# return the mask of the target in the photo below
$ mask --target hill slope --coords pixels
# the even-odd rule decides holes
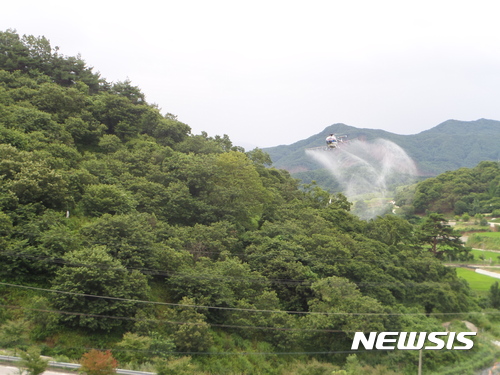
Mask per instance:
[[[305,182],[315,179],[322,185],[328,188],[333,187],[328,182],[332,183],[333,179],[328,174],[317,162],[307,156],[304,151],[306,148],[322,146],[326,135],[330,133],[343,134],[348,134],[350,139],[359,139],[369,141],[378,138],[383,138],[391,141],[402,147],[415,162],[421,175],[428,176],[434,176],[449,170],[453,170],[463,167],[473,167],[483,160],[498,160],[500,156],[500,121],[484,119],[469,122],[453,120],[446,121],[430,129],[414,135],[401,135],[381,130],[358,128],[342,124],[336,124],[329,126],[319,133],[290,145],[282,145],[264,149],[271,157],[275,166],[290,171],[295,177],[300,178]]]
[[[123,368],[151,369],[157,364],[157,373],[222,374],[238,373],[293,374],[330,373],[344,365],[354,332],[440,330],[441,324],[434,312],[471,313],[478,309],[468,286],[459,280],[454,269],[444,265],[422,235],[422,229],[394,215],[365,222],[350,213],[350,203],[340,194],[332,197],[317,187],[302,190],[286,171],[266,167],[268,157],[258,149],[245,153],[224,136],[195,135],[171,114],[162,115],[156,106],[148,104],[139,88],[127,82],[108,83],[77,58],[61,56],[44,38],[22,37],[9,30],[0,34],[0,265],[0,347],[12,350],[37,345],[47,356],[65,356],[75,362],[90,348],[110,349]],[[374,358],[360,350],[356,373],[394,373],[389,366],[409,374],[413,370],[415,361],[381,352]],[[495,359],[483,349],[452,355],[444,351],[425,359],[426,371],[442,366],[465,366],[469,362],[487,364]],[[468,256],[465,247],[446,247],[441,251],[454,260]],[[341,354],[323,359],[317,353]],[[425,231],[432,223],[423,221]],[[87,358],[98,358],[90,352]]]

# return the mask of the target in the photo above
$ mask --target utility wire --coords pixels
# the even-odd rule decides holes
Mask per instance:
[[[391,349],[377,349],[376,351],[372,350],[362,350],[330,351],[302,352],[167,352],[162,352],[162,354],[173,355],[211,355],[215,356],[220,355],[318,355],[341,354],[355,353],[366,352],[375,354],[381,351],[394,351]],[[131,352],[135,352],[156,353],[156,351],[146,350],[113,349],[81,347],[67,347],[64,349],[77,349],[94,350],[118,352],[122,351]]]
[[[123,317],[108,315],[83,313],[77,312],[71,312],[59,310],[55,310],[31,308],[20,306],[0,304],[0,306],[15,309],[20,309],[41,312],[53,313],[65,315],[81,316],[97,318],[101,318],[121,320],[136,321],[157,323],[161,323],[182,325],[186,324],[191,325],[209,325],[213,327],[243,329],[273,330],[278,331],[289,331],[312,332],[344,333],[351,331],[323,329],[295,328],[285,327],[255,326],[247,326],[223,324],[212,323],[208,323],[204,321],[196,322],[188,322],[172,321],[160,319],[147,319],[131,317]]]
[[[242,308],[222,307],[216,306],[194,305],[183,304],[163,302],[130,299],[118,297],[94,295],[90,294],[72,292],[50,289],[28,286],[0,282],[0,285],[25,289],[42,291],[46,292],[86,297],[105,299],[147,304],[194,308],[236,311],[253,312],[270,313],[293,314],[323,315],[345,315],[349,313],[314,312],[300,311],[276,310],[256,309]]]
[[[94,295],[90,294],[72,292],[50,289],[6,283],[0,281],[0,285],[25,289],[35,290],[53,293],[63,294],[86,297],[115,300],[138,303],[183,307],[236,311],[270,313],[293,314],[316,315],[363,316],[425,316],[430,315],[437,316],[479,314],[500,314],[500,311],[494,312],[461,312],[433,313],[429,314],[425,313],[391,313],[389,312],[379,313],[342,312],[320,312],[280,310],[252,309],[226,307],[182,304],[151,301],[130,299],[118,297]]]

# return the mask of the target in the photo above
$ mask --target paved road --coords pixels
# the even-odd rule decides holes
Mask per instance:
[[[489,276],[495,278],[500,279],[500,273],[493,272],[485,270],[480,269],[476,269],[475,272],[481,274]]]
[[[19,370],[17,367],[8,365],[0,365],[0,375],[17,375],[19,374]],[[43,375],[74,375],[77,373],[67,373],[51,371],[44,371]]]
[[[51,370],[44,373],[46,375],[58,375],[66,374],[75,375],[77,370],[81,366],[78,364],[57,362],[49,361],[49,365],[53,368],[60,369],[62,370],[56,372]],[[116,369],[116,373],[120,375],[157,375],[151,372],[138,371],[123,369]],[[16,366],[8,365],[0,365],[0,367],[7,368],[4,372],[0,372],[0,375],[11,375],[19,373]],[[0,360],[8,363],[10,362],[14,363],[20,360],[20,358],[11,356],[0,355]],[[68,371],[68,369],[75,369],[75,372]]]

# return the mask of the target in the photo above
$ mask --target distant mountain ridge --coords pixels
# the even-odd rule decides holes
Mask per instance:
[[[324,146],[325,138],[329,133],[342,134],[348,134],[349,139],[360,139],[368,141],[378,138],[386,139],[395,143],[404,149],[409,156],[415,161],[420,175],[425,176],[434,176],[449,170],[455,170],[462,167],[472,168],[482,161],[487,160],[500,160],[500,121],[484,119],[473,121],[448,120],[430,129],[411,135],[401,135],[378,129],[357,128],[341,123],[328,126],[323,131],[308,138],[289,145],[283,145],[262,149],[270,155],[275,167],[285,169],[306,183],[315,180],[323,186],[335,184],[334,180],[323,167],[305,154],[305,148]]]

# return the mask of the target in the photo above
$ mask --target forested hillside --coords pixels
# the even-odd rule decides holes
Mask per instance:
[[[485,161],[472,168],[461,168],[457,170],[447,172],[421,182],[414,186],[401,189],[396,198],[397,204],[404,207],[408,212],[422,214],[427,211],[445,213],[452,213],[456,215],[461,215],[465,213],[472,215],[488,213],[493,213],[494,216],[500,216],[500,162]]]
[[[405,150],[408,155],[415,161],[420,175],[425,176],[435,176],[441,173],[464,167],[472,168],[482,161],[490,160],[495,161],[500,160],[500,121],[481,119],[476,121],[465,121],[449,120],[430,129],[414,135],[401,135],[374,129],[363,129],[341,124],[331,125],[320,133],[290,145],[283,145],[264,149],[271,157],[274,166],[290,171],[294,177],[299,178],[306,183],[316,180],[321,187],[333,191],[338,191],[338,184],[322,166],[306,155],[305,149],[324,145],[326,135],[331,133],[340,134],[347,134],[349,139],[358,139],[369,142],[380,137],[393,142]]]
[[[440,221],[430,217],[419,227],[393,215],[365,222],[350,214],[350,203],[340,194],[332,196],[316,186],[302,187],[284,170],[269,167],[270,157],[258,149],[247,152],[232,145],[228,136],[195,135],[172,114],[163,114],[129,81],[109,83],[78,57],[65,57],[43,37],[21,37],[13,31],[0,32],[0,286],[0,347],[14,349],[37,345],[44,354],[75,361],[91,348],[110,349],[122,366],[136,367],[153,362],[160,373],[193,374],[328,374],[344,366],[355,331],[441,331],[444,320],[469,318],[480,325],[477,301],[466,284],[439,261],[444,255],[455,260],[467,257],[467,250],[457,242],[440,241],[436,250],[436,239],[448,236]],[[418,354],[414,351],[362,351],[349,357],[346,369],[354,373],[414,373]],[[493,360],[488,344],[482,344],[469,351],[431,351],[424,364],[427,370],[472,363],[479,366]]]

